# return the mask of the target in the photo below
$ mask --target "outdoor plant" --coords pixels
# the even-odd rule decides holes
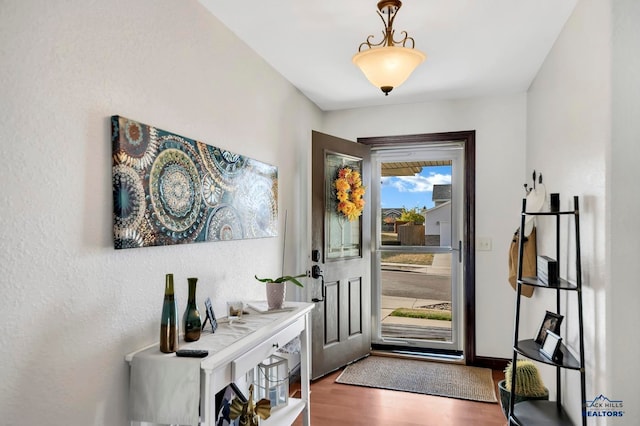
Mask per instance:
[[[280,283],[291,282],[299,287],[303,287],[303,285],[297,278],[305,277],[307,275],[303,273],[295,276],[283,276],[276,278],[260,278],[255,275],[255,279],[261,282],[266,283]]]
[[[417,225],[423,224],[426,218],[419,212],[417,208],[413,208],[408,210],[405,208],[403,208],[401,215],[398,220],[406,222],[411,222]]]
[[[426,309],[396,308],[389,316],[410,318],[429,319],[445,321],[451,321],[451,312],[446,310]]]

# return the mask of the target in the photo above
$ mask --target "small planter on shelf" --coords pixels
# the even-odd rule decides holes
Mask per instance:
[[[282,276],[275,279],[269,278],[259,278],[255,275],[255,279],[266,284],[266,295],[269,310],[277,310],[282,309],[286,292],[286,282],[291,282],[300,287],[304,285],[297,279],[306,276],[306,274],[300,274],[295,276]]]

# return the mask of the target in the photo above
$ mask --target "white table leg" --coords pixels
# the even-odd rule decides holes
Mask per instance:
[[[305,316],[305,328],[301,335],[301,397],[305,402],[305,407],[302,413],[303,426],[310,426],[310,372],[311,354],[310,350],[311,334],[311,329],[310,316],[307,312]]]

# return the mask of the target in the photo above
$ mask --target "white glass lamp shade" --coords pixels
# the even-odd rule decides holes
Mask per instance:
[[[411,48],[391,46],[376,48],[371,48],[355,54],[352,60],[362,71],[368,80],[375,86],[382,89],[386,93],[392,89],[399,86],[408,78],[418,65],[426,59],[426,55],[419,51]]]

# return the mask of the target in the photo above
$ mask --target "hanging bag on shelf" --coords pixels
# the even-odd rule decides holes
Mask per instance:
[[[536,242],[536,229],[534,226],[529,235],[525,237],[523,247],[522,277],[535,277],[537,272],[536,269],[536,259],[537,255]],[[509,250],[509,275],[508,280],[512,288],[516,290],[516,284],[518,268],[518,255],[519,245],[520,229],[518,228],[513,237]],[[522,285],[522,295],[530,298],[533,294],[535,287],[528,285]]]
[[[536,263],[537,259],[535,215],[526,215],[524,222],[524,236],[522,270],[522,277],[535,277],[537,273]],[[542,211],[546,197],[546,188],[542,183],[542,174],[539,175],[538,185],[536,187],[536,180],[537,176],[534,169],[533,176],[533,188],[527,190],[527,186],[525,183],[526,197],[526,208],[528,212],[538,212]],[[517,289],[516,285],[518,269],[518,259],[520,228],[518,228],[515,233],[510,246],[509,253],[509,275],[508,280],[512,288]],[[533,294],[535,287],[528,285],[522,285],[522,295],[530,298]]]

